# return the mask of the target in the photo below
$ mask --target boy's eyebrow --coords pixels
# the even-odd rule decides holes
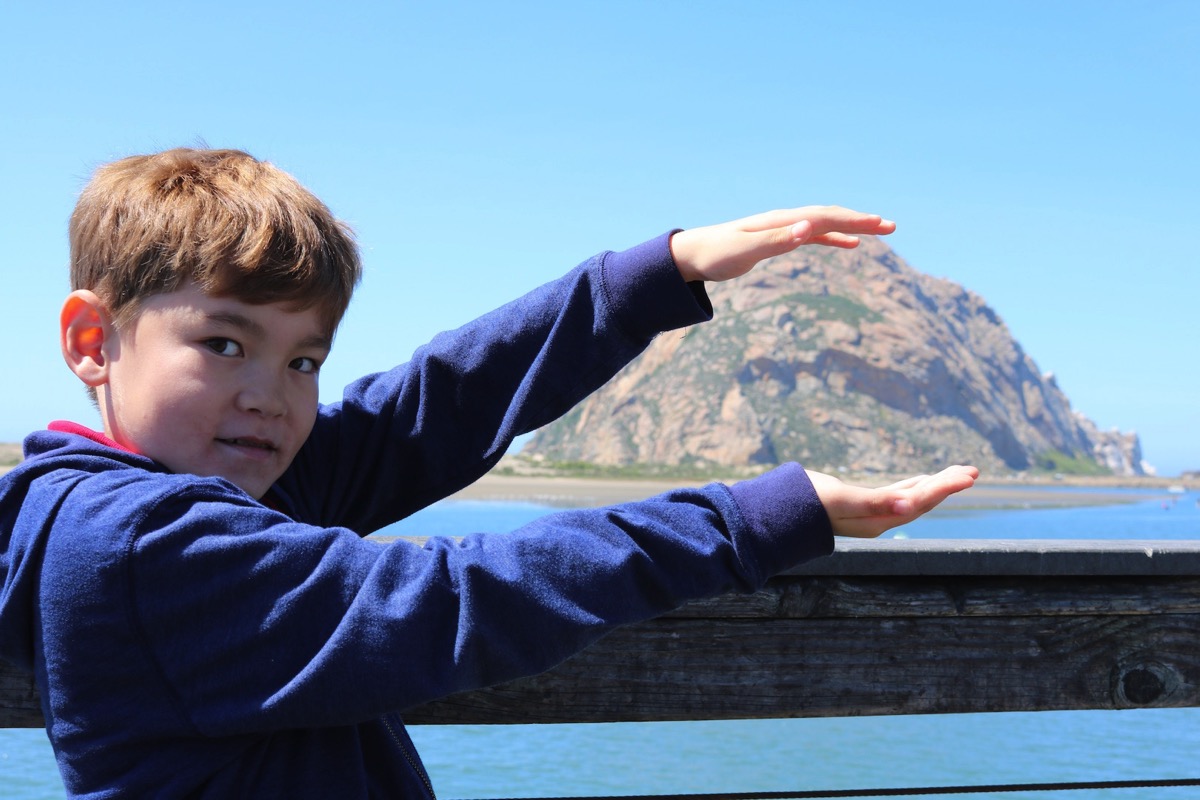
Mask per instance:
[[[267,331],[261,324],[250,318],[235,312],[217,312],[204,315],[209,321],[230,326],[241,330],[255,337],[261,338],[266,336]],[[306,337],[297,344],[301,348],[314,348],[329,351],[332,347],[332,337],[321,334],[313,334]]]

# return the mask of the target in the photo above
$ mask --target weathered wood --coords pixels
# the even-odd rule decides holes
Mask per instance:
[[[42,727],[44,723],[37,692],[32,677],[14,668],[5,662],[0,661],[0,727]]]
[[[828,557],[804,564],[790,573],[809,575],[900,576],[1000,575],[1017,576],[1200,576],[1200,540],[1033,540],[1029,539],[881,540],[846,539],[838,542],[837,551]]]
[[[1200,578],[1149,577],[1049,578],[966,576],[921,578],[831,577],[787,576],[773,580],[764,590],[749,596],[731,595],[694,602],[666,616],[723,619],[754,619],[967,616],[1057,616],[1185,613],[1200,613]]]
[[[1200,705],[1200,579],[1182,579],[1146,587],[1122,586],[1108,593],[1100,581],[1070,581],[1043,592],[1035,583],[1004,580],[971,587],[964,578],[940,588],[907,579],[831,582],[800,579],[746,599],[744,607],[735,597],[687,607],[676,614],[618,631],[549,673],[487,690],[447,699],[407,714],[410,723],[467,722],[521,723],[583,721],[595,722],[1178,707]],[[1157,607],[1160,591],[1168,610]]]
[[[881,542],[841,545],[834,556],[778,578],[760,593],[697,602],[663,617],[618,631],[546,674],[453,697],[407,712],[410,723],[497,723],[629,721],[1199,706],[1200,694],[1200,543],[978,542]],[[31,679],[0,663],[0,727],[23,727],[43,724]]]

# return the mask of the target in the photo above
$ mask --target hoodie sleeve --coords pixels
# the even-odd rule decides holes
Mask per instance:
[[[752,591],[781,569],[833,550],[831,527],[811,485],[798,465],[787,465],[743,484],[676,491],[640,502],[553,514],[512,533],[429,540],[423,547],[403,540],[384,546],[342,529],[322,529],[298,524],[259,506],[232,507],[238,497],[188,491],[163,498],[130,543],[128,601],[142,643],[140,651],[189,725],[203,735],[226,735],[283,728],[348,724],[457,692],[540,672],[560,662],[616,626],[656,615],[690,600],[730,591]]]
[[[322,408],[312,436],[277,487],[283,505],[294,517],[323,525],[345,525],[366,535],[472,483],[497,463],[515,437],[555,420],[614,376],[662,332],[710,319],[712,310],[701,284],[685,284],[675,267],[666,234],[628,251],[599,254],[564,276],[459,329],[441,334],[415,353],[411,361],[388,372],[368,376],[346,388],[342,402]]]

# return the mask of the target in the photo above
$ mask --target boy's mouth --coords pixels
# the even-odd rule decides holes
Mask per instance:
[[[239,437],[235,438],[217,438],[216,441],[226,445],[242,448],[248,448],[261,450],[269,452],[273,452],[277,449],[274,444],[267,440],[259,439],[251,437]]]

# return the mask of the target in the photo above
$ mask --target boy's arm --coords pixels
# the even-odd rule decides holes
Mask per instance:
[[[95,489],[64,505],[57,522],[69,531],[92,525],[106,535],[53,537],[45,591],[77,600],[48,608],[57,642],[80,653],[93,652],[99,641],[125,655],[96,667],[92,658],[58,659],[78,671],[62,679],[92,686],[112,725],[123,718],[111,711],[134,701],[111,691],[115,684],[185,717],[164,722],[212,736],[349,723],[549,668],[621,624],[657,615],[692,598],[759,587],[774,573],[832,550],[833,533],[814,489],[799,465],[791,464],[732,487],[714,484],[602,509],[573,510],[543,517],[511,533],[431,539],[422,546],[403,540],[384,546],[342,529],[303,525],[258,504],[221,480],[168,475],[146,486],[151,496],[136,503],[139,487],[120,474],[102,475]],[[106,596],[82,612],[79,603]]]
[[[509,534],[431,540],[421,548],[402,540],[386,548],[335,529],[322,530],[293,523],[260,507],[247,507],[242,515],[207,514],[221,506],[191,496],[208,490],[197,484],[165,498],[162,507],[141,516],[128,579],[134,603],[104,609],[119,626],[129,608],[137,615],[136,630],[199,731],[223,735],[264,729],[339,724],[547,669],[617,626],[654,616],[696,598],[760,588],[772,575],[832,550],[835,530],[870,535],[907,521],[974,480],[974,470],[963,467],[878,490],[861,489],[818,476],[816,484],[794,463],[739,484],[677,490],[647,500],[605,508],[569,511],[545,517]],[[868,529],[844,524],[847,518],[871,519]],[[88,564],[84,559],[55,560],[58,564]]]
[[[293,470],[281,481],[282,505],[298,517],[323,524],[341,524],[369,533],[475,481],[496,463],[514,438],[556,419],[616,374],[661,332],[709,319],[712,311],[700,281],[732,279],[750,270],[758,261],[809,244],[853,248],[859,234],[886,234],[896,226],[876,216],[837,207],[812,206],[761,214],[728,223],[676,232],[623,252],[602,254],[563,277],[455,331],[438,336],[407,365],[349,386],[344,403],[325,410]]]
[[[310,439],[278,486],[283,508],[298,519],[325,525],[344,525],[366,533],[406,515],[474,481],[496,463],[515,437],[552,421],[604,383],[644,349],[658,333],[708,319],[712,311],[701,285],[687,285],[681,278],[670,255],[668,234],[629,250],[596,256],[562,277],[458,329],[438,335],[401,367],[365,378],[348,387],[341,402],[322,409]]]

